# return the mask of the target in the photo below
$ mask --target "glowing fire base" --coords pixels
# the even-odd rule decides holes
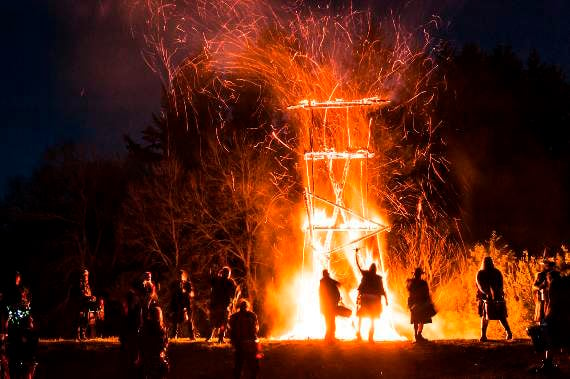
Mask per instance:
[[[319,278],[305,278],[305,280],[298,280],[297,287],[300,293],[299,302],[302,306],[298,309],[297,321],[293,329],[287,334],[279,339],[288,340],[323,339],[325,335],[325,322],[319,308],[319,297],[318,292]],[[374,328],[375,330],[373,339],[376,341],[406,341],[405,337],[399,335],[394,328],[394,315],[391,306],[384,306],[380,319],[374,320]],[[353,314],[349,317],[336,317],[336,338],[340,340],[355,340],[358,329],[358,319],[355,313],[355,307],[353,307]],[[363,339],[366,340],[370,329],[370,319],[363,319],[361,333]],[[352,305],[356,304],[357,290],[353,290],[350,294]],[[346,301],[346,305],[349,305],[349,301]],[[387,278],[381,273],[384,279]]]

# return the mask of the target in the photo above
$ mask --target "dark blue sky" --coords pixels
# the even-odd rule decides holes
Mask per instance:
[[[122,134],[129,133],[134,135],[150,122],[151,113],[158,110],[160,99],[159,81],[146,67],[140,56],[140,46],[131,36],[127,17],[122,6],[124,0],[21,0],[4,2],[0,6],[4,18],[0,27],[3,51],[0,67],[4,75],[0,105],[3,116],[0,125],[4,136],[0,150],[0,184],[2,188],[7,178],[17,175],[29,175],[40,160],[43,151],[48,147],[66,140],[72,140],[87,143],[100,152],[111,154],[124,152]],[[561,65],[567,74],[570,69],[570,0],[460,0],[378,1],[354,1],[356,5],[368,3],[379,9],[392,8],[403,14],[405,22],[419,22],[435,14],[440,15],[445,23],[448,37],[459,46],[465,42],[475,42],[488,49],[500,44],[510,44],[524,59],[534,47],[545,62]]]

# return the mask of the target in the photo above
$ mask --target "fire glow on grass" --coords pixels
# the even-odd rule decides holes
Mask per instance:
[[[296,322],[293,330],[284,337],[288,339],[321,338],[325,335],[324,320],[320,312],[318,291],[322,270],[328,269],[332,277],[340,281],[343,305],[353,310],[351,317],[337,317],[336,337],[340,339],[354,339],[359,331],[356,313],[358,292],[357,287],[362,277],[357,259],[362,263],[362,269],[367,269],[372,262],[378,266],[389,300],[391,296],[387,283],[387,272],[384,266],[381,237],[389,228],[381,218],[372,214],[368,200],[368,161],[375,156],[362,141],[351,137],[358,125],[353,125],[349,116],[350,111],[362,112],[361,108],[388,104],[389,100],[374,97],[358,100],[348,100],[340,99],[321,102],[304,100],[288,109],[324,110],[321,126],[322,134],[315,135],[313,125],[309,125],[310,145],[304,156],[305,169],[305,207],[307,212],[303,228],[305,234],[302,267],[296,285],[298,296]],[[394,313],[391,306],[384,305],[381,318],[374,321],[374,340],[404,340],[393,328]],[[362,336],[369,336],[370,320],[364,319],[360,331]],[[329,113],[341,110],[346,119],[335,117],[328,118]],[[360,127],[369,128],[370,123],[360,123]],[[370,130],[363,134],[361,129],[356,135],[370,135]],[[334,149],[344,143],[345,150]]]

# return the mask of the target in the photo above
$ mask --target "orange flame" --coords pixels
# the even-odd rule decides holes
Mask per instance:
[[[356,288],[362,277],[357,261],[358,250],[364,247],[366,264],[376,263],[383,277],[388,297],[392,297],[387,284],[388,273],[385,269],[381,244],[381,233],[389,230],[387,223],[378,216],[372,215],[367,199],[365,164],[375,154],[362,147],[363,140],[344,138],[351,131],[369,127],[369,123],[357,123],[355,128],[348,120],[349,108],[378,105],[389,102],[376,97],[357,100],[302,101],[288,109],[304,109],[313,108],[329,110],[346,109],[347,119],[339,128],[338,119],[333,119],[336,127],[330,128],[326,121],[322,127],[326,131],[316,145],[321,150],[314,150],[315,144],[311,143],[311,150],[305,153],[306,175],[305,204],[307,213],[303,226],[305,237],[302,268],[297,279],[297,321],[293,329],[282,338],[297,339],[324,337],[325,331],[324,320],[320,312],[318,291],[320,274],[326,268],[342,283],[343,304],[353,310],[351,317],[337,319],[337,339],[355,339],[358,332],[366,336],[374,322],[374,340],[406,340],[395,331],[393,321],[398,316],[391,306],[385,307],[380,318],[375,320],[364,319],[359,332],[356,310],[358,292]],[[333,148],[327,148],[327,139],[330,146],[346,145],[345,151],[337,151]],[[358,170],[349,170],[356,161]],[[350,257],[350,250],[355,250],[355,255]],[[360,130],[359,136],[368,135]],[[310,262],[304,261],[308,253]],[[309,125],[309,133],[314,133]]]

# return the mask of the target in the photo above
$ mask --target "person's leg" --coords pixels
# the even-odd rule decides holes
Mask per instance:
[[[506,334],[506,338],[507,340],[511,340],[512,338],[512,333],[510,327],[506,318],[502,318],[500,321],[500,322],[505,330]]]
[[[235,355],[234,375],[234,379],[240,379],[244,361],[243,352],[236,348],[234,357]]]
[[[210,337],[205,341],[213,340],[217,337],[218,333],[218,329],[217,327],[213,327],[212,330]]]
[[[252,379],[256,379],[257,375],[259,371],[260,361],[256,356],[256,352],[251,353],[253,354],[249,354],[248,359],[248,364],[250,372],[250,378]]]
[[[170,338],[178,338],[178,330],[179,326],[177,320],[177,318],[176,315],[172,321],[172,327],[170,331]]]
[[[80,313],[79,322],[78,335],[78,339],[83,340],[87,339],[88,318],[88,311],[83,309]]]
[[[362,317],[358,317],[358,324],[356,337],[359,342],[362,338],[361,335]]]
[[[194,312],[191,312],[189,316],[188,324],[189,330],[189,337],[191,340],[195,340],[198,336],[194,320]]]
[[[325,341],[329,339],[330,337],[330,328],[331,330],[330,321],[330,317],[328,314],[324,314],[325,326],[325,338],[324,336]]]
[[[334,313],[327,315],[327,339],[330,340],[334,340],[336,335],[336,317]]]
[[[481,336],[480,341],[483,342],[487,341],[487,337],[486,334],[488,325],[488,321],[485,316],[484,314],[481,319]]]
[[[374,340],[374,334],[375,330],[374,325],[374,319],[372,318],[370,318],[370,327],[369,331],[368,340],[369,342],[373,342]]]
[[[556,368],[556,365],[554,363],[554,353],[556,349],[547,349],[545,352],[545,358],[543,362],[543,366],[546,368],[551,369]]]
[[[422,334],[423,330],[423,323],[418,323],[417,332],[418,338],[422,340],[426,340],[425,339]]]

